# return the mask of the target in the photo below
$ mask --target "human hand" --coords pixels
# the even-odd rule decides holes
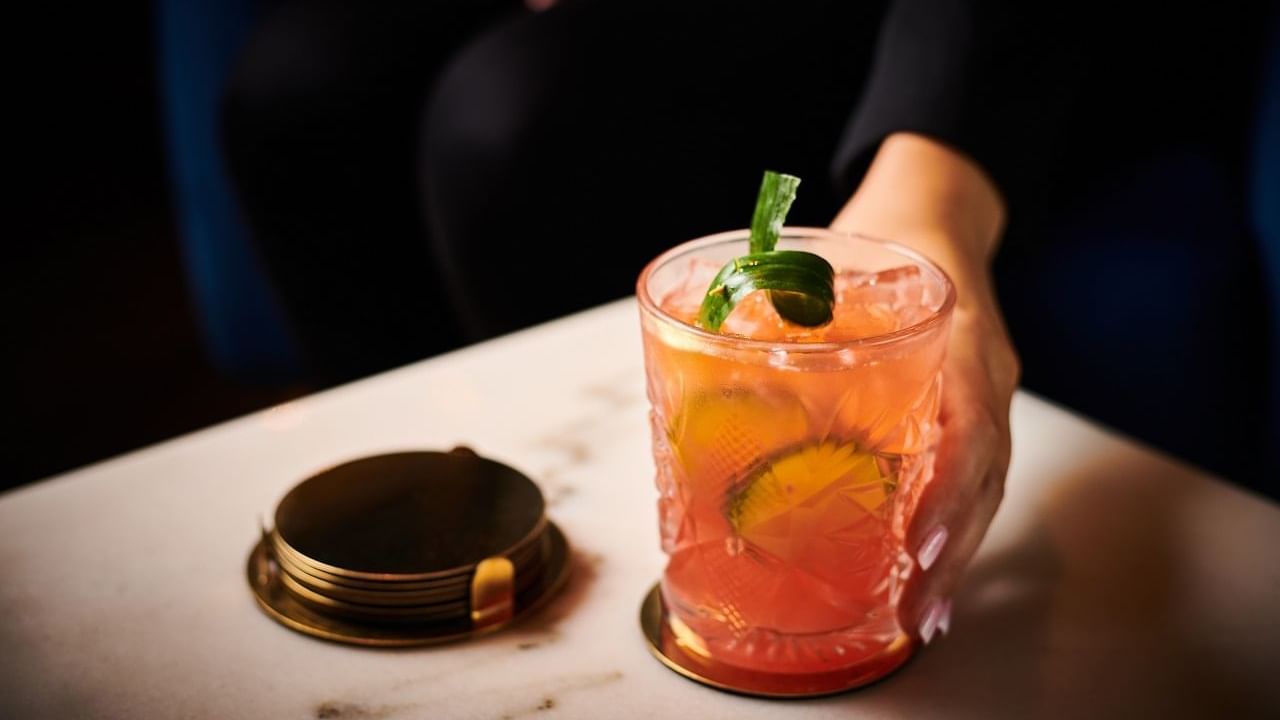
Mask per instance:
[[[916,560],[916,567],[903,588],[898,609],[900,625],[928,645],[937,633],[949,633],[951,617],[951,597],[1001,503],[1010,456],[1009,407],[1020,376],[1019,363],[997,311],[959,306],[954,314],[947,354],[942,366],[943,382],[939,419],[941,433],[932,480],[926,485],[906,534],[906,547]]]
[[[1007,333],[990,283],[989,264],[1005,220],[1002,201],[988,178],[971,160],[943,145],[916,135],[893,135],[884,142],[859,190],[831,225],[834,229],[867,233],[912,246],[942,266],[956,285],[957,301],[944,365],[939,421],[941,433],[932,480],[925,486],[904,541],[916,564],[902,591],[897,612],[902,628],[926,644],[951,629],[951,597],[1001,503],[1010,454],[1009,406],[1020,377],[1019,361]]]

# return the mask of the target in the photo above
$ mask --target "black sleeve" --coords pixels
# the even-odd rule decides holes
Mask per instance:
[[[991,176],[1014,213],[1025,202],[1032,202],[1041,184],[1052,147],[1062,129],[1062,117],[1092,60],[1089,48],[1094,39],[1087,23],[1102,32],[1103,19],[1088,16],[1079,3],[1060,10],[1047,10],[1045,4],[1015,0],[896,0],[886,13],[868,83],[838,147],[833,168],[837,188],[848,197],[859,182],[881,141],[892,132],[909,131],[932,137],[969,155]]]

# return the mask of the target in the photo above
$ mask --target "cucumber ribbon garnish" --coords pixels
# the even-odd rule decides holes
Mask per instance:
[[[834,269],[825,259],[813,253],[794,250],[775,250],[786,216],[794,200],[800,180],[795,176],[765,171],[752,220],[748,254],[734,259],[724,265],[710,284],[700,309],[698,320],[701,327],[717,332],[736,304],[756,290],[766,290],[776,311],[786,320],[801,326],[816,327],[831,321],[834,302]]]

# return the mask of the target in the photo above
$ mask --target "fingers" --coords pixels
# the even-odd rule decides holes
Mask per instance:
[[[1010,452],[1009,408],[1019,375],[1019,364],[998,315],[971,309],[957,310],[943,370],[943,392],[939,418],[941,437],[937,450],[933,479],[923,488],[905,537],[906,549],[916,563],[899,596],[898,617],[903,629],[926,643],[951,628],[951,597],[987,530],[1002,499]]]
[[[953,411],[946,416],[936,457],[934,477],[923,490],[905,539],[909,552],[917,553],[937,527],[949,527],[948,523],[958,511],[972,505],[977,494],[982,491],[982,481],[988,469],[997,463],[997,454],[1001,448],[999,431],[987,414],[971,409],[958,412]]]
[[[993,380],[986,358],[993,353],[981,352],[980,347],[986,345],[977,341],[953,341],[943,371],[943,388],[939,418],[942,432],[935,463],[935,476],[923,491],[905,538],[908,550],[917,552],[938,527],[948,527],[948,517],[972,506],[983,495],[1002,496],[1004,475],[1009,461],[1009,407],[1016,378],[1007,378],[999,383]],[[967,337],[969,329],[958,337]]]
[[[931,613],[936,613],[946,608],[968,565],[979,546],[999,504],[999,483],[990,480],[995,475],[988,475],[975,484],[992,490],[984,491],[982,498],[972,506],[959,511],[950,517],[946,541],[926,569],[918,553],[915,574],[905,587],[899,602],[899,619],[905,629],[924,639],[928,634]],[[933,621],[948,625],[946,617],[934,617]]]
[[[936,633],[950,631],[950,598],[981,541],[1003,496],[1003,482],[1008,461],[1008,433],[989,408],[989,396],[979,380],[951,378],[950,394],[944,396],[944,407],[940,417],[943,428],[935,465],[935,475],[923,490],[912,521],[906,532],[906,548],[917,563],[899,601],[899,619],[904,629],[928,643]]]

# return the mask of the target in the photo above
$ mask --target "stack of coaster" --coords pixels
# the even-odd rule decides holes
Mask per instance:
[[[520,472],[461,448],[451,452],[408,452],[361,458],[316,474],[293,488],[277,506],[274,529],[266,532],[249,557],[248,578],[258,602],[269,615],[289,628],[327,639],[364,645],[407,646],[456,640],[503,627],[544,603],[566,580],[569,566],[567,542],[558,528],[546,518],[544,500],[538,487]]]

